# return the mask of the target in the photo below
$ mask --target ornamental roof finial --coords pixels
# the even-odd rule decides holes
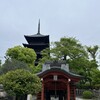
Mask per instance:
[[[39,18],[38,27],[38,33],[36,34],[40,35],[40,20]]]

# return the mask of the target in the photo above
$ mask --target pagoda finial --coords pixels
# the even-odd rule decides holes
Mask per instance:
[[[38,33],[37,33],[39,36],[40,32],[40,20],[39,18],[38,27]]]

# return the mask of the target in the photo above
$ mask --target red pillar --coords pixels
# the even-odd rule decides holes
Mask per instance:
[[[70,100],[70,83],[68,79],[67,88],[67,100]]]
[[[42,81],[42,87],[41,96],[41,100],[44,100],[44,83]]]
[[[74,100],[76,100],[76,89],[74,85]]]

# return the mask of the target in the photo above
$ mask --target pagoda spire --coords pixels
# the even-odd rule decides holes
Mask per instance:
[[[40,35],[40,20],[39,18],[38,27],[38,33],[36,34]]]

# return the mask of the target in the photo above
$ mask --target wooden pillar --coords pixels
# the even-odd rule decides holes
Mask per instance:
[[[74,100],[76,100],[76,89],[74,85]]]
[[[41,96],[41,100],[44,100],[44,83],[42,81],[42,87]]]
[[[70,82],[68,78],[67,87],[67,100],[70,100]]]

